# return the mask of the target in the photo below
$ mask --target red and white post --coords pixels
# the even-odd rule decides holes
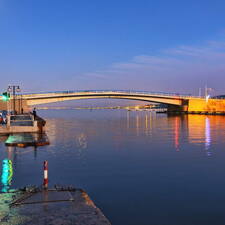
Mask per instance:
[[[43,185],[44,189],[47,189],[48,187],[48,161],[44,161],[44,178]]]

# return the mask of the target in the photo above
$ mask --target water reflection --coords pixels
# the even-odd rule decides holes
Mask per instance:
[[[7,154],[7,158],[14,161],[15,159],[16,161],[16,156],[15,151],[16,153],[16,147],[11,146],[7,146],[6,149]]]
[[[127,129],[131,128],[130,127],[130,111],[127,111],[127,116],[126,114],[127,118]]]
[[[15,146],[20,147],[35,146],[35,147],[40,146],[49,145],[49,143],[47,135],[44,133],[19,133],[17,134],[10,134],[7,138],[5,142],[5,145],[8,146]]]
[[[76,141],[78,149],[86,149],[87,147],[87,143],[88,145],[87,141],[87,137],[86,134],[82,133],[76,136]]]
[[[2,187],[1,192],[8,192],[8,191],[10,188],[11,183],[13,174],[13,170],[12,161],[9,159],[6,159],[2,160],[2,170],[1,181]]]
[[[137,136],[139,136],[139,135],[140,131],[139,133],[140,127],[139,128],[140,124],[139,113],[137,113],[136,118],[136,128]]]
[[[175,138],[174,136],[175,142],[175,148],[178,152],[179,150],[179,146],[180,146],[179,142],[180,134],[180,117],[176,117],[175,120]]]
[[[208,117],[206,117],[205,122],[205,149],[207,153],[208,156],[212,155],[211,154],[210,148],[211,140],[210,124],[210,121]]]
[[[48,145],[49,143],[48,138],[46,134],[30,133],[21,133],[19,134],[12,134],[8,135],[0,136],[0,142],[3,142],[6,146],[5,150],[7,158],[3,159],[2,162],[1,183],[1,192],[6,192],[10,189],[11,181],[12,183],[13,169],[13,165],[17,165],[17,156],[20,155],[28,154],[32,151],[35,159],[37,158],[37,148],[40,146]]]
[[[127,124],[126,126],[127,132],[131,132],[134,127],[136,131],[136,136],[152,136],[157,130],[161,130],[160,134],[162,139],[167,137],[168,134],[173,134],[174,143],[174,147],[176,151],[181,151],[184,140],[188,140],[190,144],[199,145],[204,145],[204,149],[209,157],[212,153],[210,149],[213,140],[215,143],[218,138],[218,129],[221,133],[221,128],[225,129],[225,116],[219,116],[193,115],[161,116],[161,118],[156,118],[156,114],[147,112],[127,112]],[[120,123],[120,128],[122,125]],[[223,135],[222,133],[219,135]]]
[[[189,137],[189,139],[190,143],[195,144],[203,144],[205,145],[205,149],[207,153],[208,157],[209,156],[212,154],[210,150],[211,143],[213,138],[216,139],[217,137],[215,132],[214,134],[212,130],[211,132],[211,127],[214,128],[217,126],[217,122],[218,118],[222,122],[225,118],[221,117],[220,119],[219,117],[215,118],[207,116],[196,116],[192,115],[194,116],[188,116]],[[211,136],[214,135],[214,137]]]
[[[153,224],[182,224],[181,220],[190,218],[190,214],[200,213],[200,217],[204,207],[211,210],[212,205],[216,205],[222,213],[223,207],[223,200],[225,196],[223,188],[225,184],[223,179],[225,168],[224,158],[225,132],[225,117],[219,116],[194,115],[170,116],[148,112],[114,110],[116,111],[84,111],[48,112],[50,117],[47,121],[47,132],[52,145],[43,147],[41,154],[32,147],[23,148],[13,147],[5,147],[4,144],[7,138],[1,136],[0,155],[0,162],[5,159],[12,161],[14,170],[13,181],[11,187],[16,188],[25,185],[38,183],[42,163],[47,157],[51,166],[51,184],[56,184],[59,180],[64,184],[71,184],[75,186],[84,187],[98,201],[106,215],[112,218],[112,224],[121,224],[121,217],[130,224],[139,224],[134,218],[142,218],[141,224],[149,224],[149,214],[144,213],[147,205],[152,214]],[[141,188],[141,197],[132,194]],[[7,188],[11,184],[4,179],[3,186]],[[206,224],[204,223],[194,223],[192,221],[188,224]],[[167,219],[166,211],[169,215],[174,215]],[[210,191],[218,195],[209,195]],[[138,208],[132,208],[132,205],[138,205]],[[207,160],[209,155],[213,160]],[[104,190],[110,190],[110,194]],[[10,177],[8,172],[6,178]]]
[[[206,116],[198,116],[192,115],[194,116],[188,116],[188,128],[189,138],[189,142],[193,144],[200,144],[205,143],[205,134],[206,126],[205,128],[206,122]]]

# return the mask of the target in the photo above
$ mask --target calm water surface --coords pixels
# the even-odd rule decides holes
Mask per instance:
[[[38,185],[42,183],[42,166],[44,159],[49,161],[50,186],[55,184],[72,185],[86,190],[97,205],[114,225],[213,225],[225,225],[225,116],[206,116],[200,115],[178,116],[170,116],[146,112],[128,112],[124,110],[43,110],[37,112],[47,120],[47,134],[51,144],[49,146],[39,147],[36,150],[32,147],[22,148],[8,147],[4,146],[4,137],[0,137],[0,159],[2,163],[4,159],[10,159],[12,163],[12,177],[8,177],[10,188],[16,188],[31,184]],[[1,189],[4,190],[8,188],[5,182],[1,165]]]

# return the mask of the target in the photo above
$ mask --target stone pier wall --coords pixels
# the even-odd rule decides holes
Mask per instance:
[[[23,108],[23,112],[28,112],[29,110],[29,106],[27,105],[27,101],[25,100],[16,99],[15,104],[15,108],[18,113],[21,113],[22,108]],[[13,110],[13,101],[11,100],[7,102],[1,101],[0,102],[0,110],[7,110],[7,109],[11,111]]]
[[[188,112],[201,112],[218,113],[225,113],[225,99],[207,99],[209,100],[203,99],[189,99],[188,108]]]
[[[225,99],[209,99],[207,100],[202,98],[200,99],[193,98],[192,100],[191,98],[185,102],[184,103],[182,106],[170,105],[168,105],[168,112],[177,112],[196,113],[201,113],[220,114],[225,114]]]

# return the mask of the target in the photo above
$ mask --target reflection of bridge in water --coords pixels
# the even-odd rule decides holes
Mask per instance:
[[[134,112],[126,111],[126,118],[120,119],[113,117],[107,120],[107,125],[110,135],[110,137],[113,141],[115,151],[116,150],[126,149],[127,141],[130,136],[139,137],[149,137],[149,139],[160,140],[168,139],[172,140],[172,144],[177,151],[184,150],[183,142],[187,142],[195,146],[201,146],[206,152],[211,150],[210,145],[214,142],[221,140],[224,140],[225,118],[224,116],[200,115],[182,115],[184,116],[176,115],[170,116],[160,115],[156,116],[156,114],[148,111],[139,112],[133,111]],[[86,151],[94,140],[95,139],[101,146],[101,140],[105,135],[104,120],[101,124],[98,119],[93,119],[93,112],[87,112],[90,116],[87,115],[85,120],[81,118],[72,120],[66,118],[60,118],[60,126],[57,126],[59,119],[51,119],[48,123],[46,128],[49,135],[50,142],[53,143],[60,142],[65,147],[72,139],[76,146],[76,150],[81,154],[86,152]],[[158,129],[161,133],[161,136],[158,136]],[[54,128],[53,132],[50,136],[53,126]],[[72,129],[76,126],[76,130]],[[216,129],[219,125],[219,130]]]
[[[188,151],[201,150],[208,156],[215,154],[214,149],[214,143],[220,143],[224,145],[225,116],[184,115],[182,116],[175,115],[171,116],[157,115],[148,111],[140,112],[133,112],[127,111],[124,118],[113,117],[107,121],[107,129],[109,132],[108,136],[112,139],[113,147],[114,151],[126,151],[130,136],[134,141],[136,137],[145,138],[141,140],[145,140],[156,140],[156,143],[160,143],[164,140],[169,140],[173,151]],[[47,126],[48,137],[52,144],[51,148],[44,148],[51,154],[56,154],[52,148],[53,145],[56,149],[67,146],[64,150],[63,154],[67,154],[74,151],[78,159],[85,163],[87,157],[95,142],[102,148],[102,140],[105,136],[105,123],[99,123],[100,120],[93,119],[93,116],[86,116],[85,119],[80,118],[76,120],[69,118],[63,116],[60,120],[60,126],[58,126],[59,118],[53,118],[48,121]],[[36,160],[38,153],[35,148],[29,147],[25,149],[12,146],[5,146],[7,157],[0,161],[1,165],[5,172],[1,174],[0,186],[0,190],[7,191],[10,187],[13,168],[18,170],[18,166],[20,166],[19,160],[32,156]],[[12,136],[0,136],[0,141],[5,143],[8,138],[12,140]],[[34,134],[34,138],[41,138]],[[86,112],[92,115],[94,112]],[[148,148],[153,148],[150,144]],[[187,146],[192,148],[187,150]],[[157,130],[160,130],[160,136],[159,134]],[[191,145],[186,145],[187,142]]]

